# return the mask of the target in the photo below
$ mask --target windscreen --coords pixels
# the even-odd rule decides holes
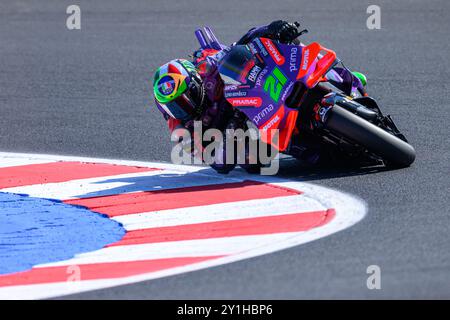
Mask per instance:
[[[249,49],[246,45],[237,45],[233,47],[221,61],[219,67],[220,76],[226,84],[233,84],[238,85],[246,83],[246,78],[251,69],[255,66],[255,59],[253,55]]]

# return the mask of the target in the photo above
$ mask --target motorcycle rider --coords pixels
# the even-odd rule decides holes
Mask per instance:
[[[166,120],[171,133],[178,129],[187,129],[192,135],[194,131],[194,120],[201,121],[203,129],[213,128],[221,130],[241,128],[245,125],[240,120],[233,116],[233,110],[223,95],[224,84],[218,73],[216,62],[221,54],[221,50],[205,49],[200,49],[194,52],[192,62],[185,59],[174,59],[158,68],[154,76],[153,88],[156,105]],[[245,45],[257,37],[264,37],[283,43],[290,43],[302,33],[298,31],[299,24],[281,20],[277,20],[265,26],[252,28],[238,41],[234,45]],[[249,172],[254,172],[260,168],[261,163],[250,164],[252,155],[246,149],[245,158],[245,164],[240,165]],[[236,164],[230,164],[219,161],[210,165],[220,173],[227,173],[234,168]],[[184,145],[192,153],[195,149],[191,141],[184,141]],[[231,118],[231,121],[225,120]],[[204,146],[196,146],[201,148]]]

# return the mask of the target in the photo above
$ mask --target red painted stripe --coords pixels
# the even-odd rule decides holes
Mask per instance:
[[[89,198],[69,200],[65,201],[65,203],[84,206],[94,211],[106,214],[110,217],[129,214],[171,209],[215,204],[256,199],[262,199],[285,196],[298,195],[302,192],[295,190],[254,181],[244,181],[242,182],[190,187],[162,190],[141,192]]]
[[[172,258],[152,260],[120,262],[78,265],[80,273],[80,280],[86,280],[105,279],[118,278],[132,276],[147,273],[193,264],[222,257],[223,256],[210,256],[206,257],[190,257]],[[65,282],[74,276],[74,269],[69,269],[68,266],[34,268],[28,271],[6,275],[0,275],[0,287],[35,284],[42,283]]]
[[[306,231],[328,223],[335,215],[335,209],[330,209],[322,211],[300,213],[263,217],[251,218],[195,224],[145,229],[127,232],[123,239],[109,246],[115,246],[141,244],[163,242],[214,238],[240,236],[270,234],[288,232],[295,232]]]
[[[137,167],[131,166],[96,163],[70,162],[55,162],[51,163],[37,164],[0,168],[0,188],[5,188],[47,183],[55,183],[69,181],[75,179],[82,179],[99,177],[131,173],[159,170],[154,168]]]

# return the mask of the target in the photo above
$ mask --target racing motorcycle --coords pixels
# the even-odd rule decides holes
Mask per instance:
[[[287,44],[282,44],[267,38],[256,38],[246,45],[236,45],[229,47],[221,45],[209,27],[195,31],[197,39],[203,49],[213,49],[219,51],[218,70],[224,83],[224,95],[235,111],[235,115],[242,117],[249,125],[256,127],[260,134],[260,139],[282,153],[296,156],[302,140],[313,141],[314,145],[329,149],[331,153],[343,155],[347,159],[366,160],[397,167],[405,167],[411,165],[415,159],[415,151],[398,129],[389,115],[383,115],[375,99],[369,96],[366,90],[367,80],[363,74],[349,71],[340,59],[336,58],[336,53],[316,42],[306,45],[299,42],[298,37],[308,30],[301,31]]]

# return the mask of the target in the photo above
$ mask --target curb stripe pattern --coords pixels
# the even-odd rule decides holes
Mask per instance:
[[[214,173],[211,169],[167,164],[117,160],[41,155],[0,153],[0,191],[18,193],[63,201],[67,204],[86,207],[95,212],[102,213],[122,224],[126,231],[125,236],[119,241],[96,251],[80,253],[68,260],[36,265],[29,271],[0,275],[0,299],[40,299],[143,281],[232,262],[284,249],[318,239],[349,227],[363,218],[366,211],[364,203],[346,194],[314,185],[272,177],[261,177],[238,172],[225,176]],[[69,281],[68,269],[74,266],[80,271],[80,281]]]
[[[81,199],[68,200],[64,203],[75,205],[80,205],[97,212],[106,214],[111,217],[149,211],[155,211],[198,206],[203,206],[213,204],[251,200],[273,198],[281,196],[296,195],[301,193],[298,191],[269,185],[254,181],[243,181],[243,182],[190,187],[167,190],[152,191]]]
[[[6,188],[38,184],[60,182],[76,179],[82,179],[86,178],[108,176],[120,174],[147,171],[158,170],[151,168],[143,168],[124,166],[117,166],[109,164],[101,164],[74,162],[55,162],[53,163],[48,163],[29,165],[16,166],[0,168],[0,188]]]
[[[117,246],[141,244],[169,241],[178,241],[228,237],[252,235],[307,231],[312,228],[318,227],[326,223],[334,217],[334,209],[330,209],[325,211],[311,212],[263,217],[205,223],[144,229],[128,232],[121,241],[113,244],[110,246]]]

